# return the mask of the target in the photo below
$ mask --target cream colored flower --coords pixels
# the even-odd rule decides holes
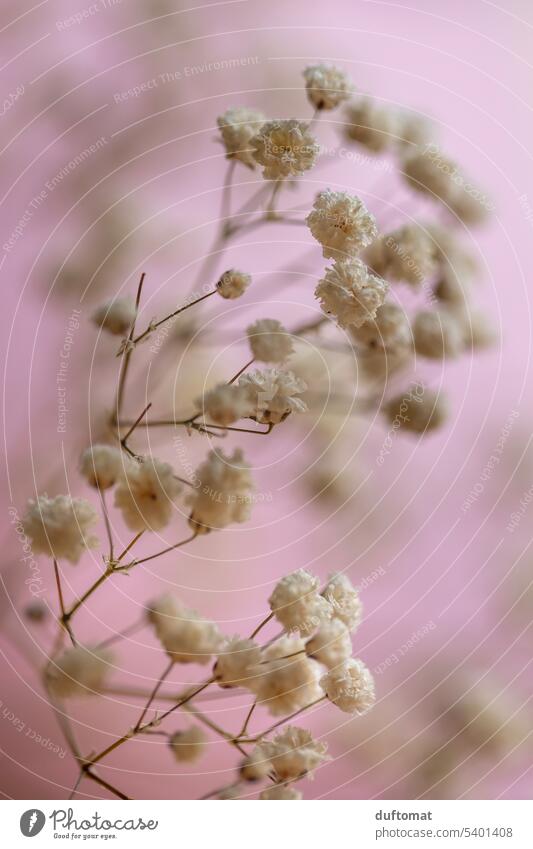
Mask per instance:
[[[412,335],[409,320],[403,308],[390,301],[386,301],[377,309],[375,318],[357,328],[349,327],[351,337],[355,343],[375,349],[389,350],[410,345],[412,340]]]
[[[464,347],[475,351],[482,350],[493,346],[498,341],[498,335],[490,319],[482,312],[475,310],[473,311],[465,310],[457,312],[457,319],[462,329]]]
[[[339,618],[335,618],[322,624],[317,632],[306,644],[306,654],[329,668],[334,668],[352,655],[352,645],[349,630]]]
[[[251,275],[235,269],[229,269],[224,272],[217,283],[217,291],[224,299],[235,299],[243,295],[251,282]]]
[[[260,747],[256,747],[246,757],[240,765],[239,774],[242,780],[249,782],[261,781],[269,777],[272,772],[272,766],[269,760],[262,751]]]
[[[197,725],[193,725],[188,728],[175,732],[169,739],[169,746],[177,762],[193,762],[198,760],[202,755],[204,751],[206,743],[206,736],[202,729]]]
[[[125,469],[124,474],[115,491],[115,505],[121,512],[125,522],[130,529],[137,532],[146,530],[157,531],[169,524],[173,514],[174,502],[182,487],[170,465],[155,458],[145,458],[142,463],[132,463]]]
[[[278,783],[295,781],[311,774],[320,764],[329,759],[326,755],[327,745],[314,740],[310,732],[295,726],[287,726],[284,730],[276,735],[271,742],[266,740],[260,742],[257,747],[261,754],[270,761]]]
[[[252,671],[261,661],[261,647],[252,640],[235,636],[226,641],[218,654],[213,671],[216,680],[220,687],[225,688],[240,687],[251,688],[256,672]]]
[[[316,701],[322,694],[318,681],[320,673],[318,664],[306,657],[304,640],[285,636],[277,640],[266,648],[263,653],[263,662],[254,671],[258,675],[252,687],[259,703],[264,704],[271,714],[275,716],[288,715]]]
[[[438,394],[420,385],[416,386],[396,396],[386,404],[384,410],[386,417],[393,427],[416,433],[425,433],[440,428],[448,416],[448,406],[444,397],[441,393]]]
[[[403,176],[411,188],[420,193],[425,194],[448,205],[454,193],[454,186],[453,177],[459,173],[457,164],[439,153],[435,145],[430,145],[422,151],[416,151],[405,158],[403,164]]]
[[[363,662],[358,659],[350,658],[342,664],[331,670],[321,678],[320,684],[328,699],[343,711],[352,714],[362,715],[372,708],[375,702],[375,689],[373,676]]]
[[[435,359],[455,358],[464,350],[464,338],[463,329],[457,317],[450,311],[421,310],[416,314],[413,324],[413,333],[416,352],[422,356]]]
[[[249,464],[245,461],[241,449],[235,449],[232,455],[225,455],[220,451],[211,451],[204,462],[199,466],[195,474],[195,479],[198,485],[194,492],[188,497],[187,502],[192,508],[189,524],[198,532],[202,533],[214,529],[220,529],[234,522],[241,523],[247,521],[251,515],[252,494],[254,488]]]
[[[98,515],[90,503],[84,499],[61,495],[50,498],[45,494],[36,499],[29,499],[27,510],[22,522],[24,531],[31,540],[34,554],[42,553],[56,559],[65,559],[76,565],[86,549],[90,549],[98,546],[98,538],[88,532],[98,520]]]
[[[377,229],[375,219],[368,211],[361,199],[344,192],[335,192],[327,189],[317,194],[314,203],[313,208],[307,217],[306,222],[314,238],[322,245],[324,257],[342,260],[355,255],[362,249],[370,244],[377,237]]]
[[[307,385],[304,381],[296,377],[292,371],[285,371],[275,367],[248,372],[239,378],[238,385],[245,388],[254,407],[253,418],[260,423],[278,424],[292,412],[302,413],[307,411],[307,406],[303,400],[297,396],[306,391]]]
[[[277,620],[287,632],[297,632],[301,634],[308,634],[316,631],[318,627],[332,615],[331,605],[319,592],[320,580],[302,568],[280,579],[276,585],[269,599],[269,605]]]
[[[306,84],[307,95],[310,102],[317,110],[332,110],[351,96],[354,88],[352,83],[346,73],[334,66],[319,64],[305,68],[303,74]]]
[[[363,606],[359,596],[358,590],[354,587],[346,574],[342,573],[338,573],[330,576],[323,593],[333,609],[333,617],[338,619],[346,625],[350,632],[354,632],[359,625],[362,617]]]
[[[389,108],[383,107],[369,98],[363,98],[348,106],[346,110],[346,122],[344,126],[345,134],[348,139],[357,143],[374,153],[382,153],[394,147],[397,143],[401,125],[396,113]]]
[[[224,145],[226,149],[226,155],[228,159],[237,159],[251,169],[255,168],[256,163],[252,154],[251,140],[258,132],[265,121],[265,117],[260,111],[246,107],[236,107],[228,110],[216,119],[219,127]]]
[[[436,265],[435,261],[434,246],[431,236],[416,224],[408,224],[382,237],[383,241],[386,260],[386,276],[394,280],[404,281],[413,285],[421,284],[435,269]]]
[[[130,463],[115,445],[97,444],[86,449],[82,454],[80,468],[81,473],[90,485],[101,490],[107,489],[113,486],[123,472],[124,467]]]
[[[352,325],[357,328],[376,317],[377,311],[384,303],[388,290],[388,284],[382,279],[372,274],[361,260],[354,258],[349,260],[337,261],[333,266],[326,270],[326,274],[319,282],[315,290],[315,296],[320,300],[322,309],[327,315],[333,315],[341,329]]]
[[[211,423],[228,426],[242,418],[246,418],[252,415],[254,411],[254,407],[246,389],[237,384],[220,384],[209,390],[201,397],[195,400],[195,406]]]
[[[251,350],[255,359],[267,363],[283,363],[294,350],[292,337],[278,320],[270,319],[260,319],[246,329]]]
[[[307,124],[297,120],[289,120],[275,120],[266,122],[258,133],[252,140],[251,144],[255,161],[263,167],[263,176],[267,179],[279,179],[300,175],[314,166],[320,147],[310,132]]]
[[[66,650],[47,667],[46,676],[47,686],[53,696],[61,698],[80,696],[86,696],[97,693],[102,689],[106,675],[114,660],[113,655],[108,649],[101,649],[97,647],[85,647],[79,645]]]
[[[264,789],[261,793],[259,797],[260,800],[301,800],[303,797],[301,792],[295,788],[283,785],[274,785]]]
[[[154,628],[157,637],[172,660],[177,663],[197,663],[203,665],[209,663],[213,654],[218,652],[222,644],[223,638],[216,624],[201,617],[197,612],[186,607],[173,597],[168,594],[150,604],[148,617]]]
[[[114,335],[124,336],[130,329],[136,315],[136,308],[134,299],[126,295],[126,297],[115,299],[100,306],[93,312],[92,319],[95,324]]]

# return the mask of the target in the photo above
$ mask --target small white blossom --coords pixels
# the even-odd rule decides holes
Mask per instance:
[[[125,522],[130,529],[137,532],[145,530],[158,531],[167,526],[172,517],[175,498],[181,491],[181,485],[174,475],[173,469],[170,465],[155,458],[145,458],[142,463],[132,463],[126,469],[115,491],[115,505],[122,513]]]
[[[110,488],[115,484],[122,473],[125,466],[130,464],[116,446],[104,444],[97,444],[86,449],[81,457],[80,470],[83,476],[91,486],[102,490]]]
[[[168,594],[150,604],[148,614],[149,620],[153,626],[157,637],[172,660],[177,663],[197,663],[203,665],[207,664],[213,655],[219,651],[223,638],[217,625],[213,622],[202,618],[197,612],[186,607],[171,595]]]
[[[177,762],[193,762],[199,759],[202,755],[205,748],[206,740],[205,732],[197,725],[192,725],[189,728],[175,732],[169,739],[169,746]]]
[[[326,756],[327,744],[314,740],[310,732],[304,729],[294,726],[287,726],[284,730],[276,735],[272,741],[263,741],[258,744],[257,748],[265,758],[269,758],[278,783],[295,781],[311,774],[314,769],[329,758]]]
[[[224,643],[215,663],[213,671],[216,680],[220,687],[224,688],[241,687],[251,687],[255,672],[251,671],[261,662],[261,647],[251,639],[234,636]]]
[[[226,151],[227,159],[237,159],[251,169],[255,168],[256,163],[252,154],[251,141],[265,121],[265,117],[260,111],[246,107],[236,107],[228,110],[216,119]]]
[[[352,655],[352,645],[349,631],[345,624],[337,617],[330,621],[322,624],[317,632],[306,644],[306,654],[329,668],[334,668]]]
[[[251,276],[244,272],[234,269],[229,269],[222,274],[217,284],[217,291],[224,299],[235,299],[241,297],[245,292],[251,282]]]
[[[304,640],[283,636],[263,650],[263,662],[254,671],[258,676],[253,685],[253,690],[259,703],[264,704],[271,714],[275,716],[287,715],[305,707],[320,698],[322,692],[319,686],[320,668],[316,662],[306,657]]]
[[[240,765],[239,774],[242,780],[249,782],[261,781],[269,777],[272,772],[272,766],[269,759],[265,755],[259,746],[250,752]]]
[[[254,411],[253,404],[246,389],[239,385],[226,383],[217,385],[195,401],[196,408],[212,423],[228,426],[242,418],[246,418],[252,415]]]
[[[343,711],[348,713],[362,715],[372,708],[375,702],[375,689],[373,676],[364,663],[358,659],[350,658],[339,666],[331,670],[321,678],[320,684],[328,699]]]
[[[335,192],[327,189],[317,194],[311,211],[307,217],[306,222],[313,236],[323,248],[323,256],[327,258],[342,259],[353,256],[372,242],[377,236],[377,229],[375,219],[368,211],[361,199],[345,192]]]
[[[42,553],[56,559],[65,559],[76,565],[85,550],[98,546],[98,538],[88,532],[98,520],[98,515],[90,503],[84,499],[61,495],[50,498],[44,494],[35,500],[30,498],[26,513],[22,521],[24,531],[31,540],[34,554]]]
[[[316,109],[332,110],[351,96],[354,87],[346,73],[334,66],[319,64],[305,68],[303,74],[306,84],[307,95],[310,102]]]
[[[319,592],[320,580],[302,568],[280,579],[276,585],[269,599],[269,605],[278,622],[289,632],[310,633],[315,631],[321,623],[331,617],[332,613],[331,605]]]
[[[252,494],[254,488],[249,464],[245,461],[241,449],[235,449],[232,455],[225,456],[222,451],[211,451],[204,462],[196,470],[195,476],[198,486],[187,499],[192,508],[189,524],[198,532],[206,532],[212,529],[220,529],[234,522],[241,523],[249,520],[251,512]]]
[[[106,675],[113,662],[113,655],[109,650],[96,647],[75,646],[66,650],[47,667],[46,678],[47,685],[52,695],[61,698],[65,698],[77,696],[86,696],[97,693],[102,689]]]
[[[408,390],[394,397],[385,405],[384,410],[387,419],[395,427],[419,434],[429,432],[439,428],[444,422],[448,416],[448,405],[442,393],[437,393],[423,387]]]
[[[420,355],[433,359],[455,358],[464,350],[464,338],[463,329],[457,317],[450,311],[421,310],[416,314],[413,324],[413,333],[416,352]]]
[[[136,307],[134,299],[128,296],[122,298],[118,298],[102,305],[95,310],[91,318],[95,324],[112,334],[123,336],[129,331],[136,315]]]
[[[333,315],[341,328],[346,328],[352,325],[357,328],[376,317],[377,311],[384,303],[388,290],[388,284],[382,279],[372,274],[361,260],[355,258],[347,260],[336,261],[332,267],[327,269],[325,275],[319,282],[315,290],[315,297],[320,300],[323,311],[329,315]]]
[[[310,132],[307,124],[297,120],[274,120],[265,123],[259,132],[252,140],[253,155],[256,162],[263,166],[263,175],[265,179],[279,179],[300,175],[314,166],[320,147]]]
[[[401,133],[399,120],[397,114],[389,108],[382,107],[370,98],[363,98],[357,102],[349,105],[346,110],[346,123],[344,127],[346,136],[349,140],[354,141],[374,153],[382,153],[392,148],[397,144],[399,131]]]
[[[338,573],[330,576],[323,594],[333,608],[333,616],[345,624],[349,630],[353,632],[357,628],[361,621],[363,608],[357,589],[353,586],[348,576],[343,573]]]
[[[296,396],[306,391],[307,385],[304,381],[296,377],[292,371],[286,371],[273,367],[246,373],[239,378],[238,385],[245,388],[254,407],[254,414],[250,416],[260,423],[278,424],[292,412],[302,413],[307,411],[307,406],[304,401]]]
[[[273,319],[260,319],[246,329],[252,354],[256,360],[268,363],[283,363],[294,350],[292,338],[280,322]]]
[[[267,788],[262,791],[259,797],[260,800],[302,800],[302,793],[295,788],[283,785],[274,785]]]
[[[435,251],[433,242],[430,235],[417,224],[408,224],[382,237],[386,266],[385,274],[394,280],[403,281],[415,285],[422,283],[435,269]]]
[[[390,301],[385,301],[382,306],[377,309],[375,318],[365,323],[358,328],[350,327],[350,334],[354,342],[376,349],[389,350],[410,345],[412,336],[409,320],[404,310],[398,305]]]

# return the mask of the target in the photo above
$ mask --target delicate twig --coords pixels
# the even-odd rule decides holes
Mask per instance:
[[[124,557],[131,549],[140,538],[144,532],[144,528],[134,536],[134,537],[114,562],[119,564]]]
[[[133,345],[137,345],[143,339],[163,324],[179,315],[188,309],[216,293],[217,289],[215,289],[178,308],[174,311],[158,321],[149,325],[140,335],[131,340]]]
[[[277,728],[321,702],[327,699],[326,694],[288,716],[280,720],[261,733],[261,734],[254,738],[242,740],[239,742],[246,742],[253,743],[269,734]]]
[[[252,633],[249,638],[249,639],[253,639],[262,629],[269,621],[271,621],[274,616],[274,613],[270,613],[256,628]]]
[[[85,775],[115,795],[119,798],[123,800],[129,800],[130,798],[119,790],[113,785],[103,779],[88,769],[85,770]]]
[[[109,562],[113,561],[114,555],[114,545],[111,525],[110,523],[107,506],[105,495],[105,491],[98,486],[98,491],[100,498],[102,511],[109,547]]]
[[[242,737],[245,735],[250,721],[257,705],[257,701],[254,701],[249,710],[246,716],[244,723],[240,732],[236,735],[237,739]]]
[[[114,571],[118,572],[127,570],[134,565],[139,565],[154,559],[180,547],[181,547],[195,539],[199,532],[194,532],[191,536],[152,555],[141,559],[132,561],[132,562],[121,567],[117,567]]]
[[[228,382],[228,386],[234,383],[255,361],[255,357],[254,357],[243,366]]]
[[[138,286],[135,307],[135,315],[128,335],[126,344],[123,350],[123,355],[119,377],[114,414],[114,423],[119,422],[123,403],[126,380],[133,348],[132,341],[136,323],[138,309],[140,304],[142,290],[146,274],[142,273]]]
[[[142,419],[151,407],[153,403],[149,402],[142,412],[134,422],[129,429],[124,437],[120,441],[122,446],[128,453],[132,454],[127,445],[127,440],[138,426]]]
[[[121,640],[126,638],[141,629],[145,625],[144,619],[140,619],[122,631],[115,634],[97,645],[98,649],[106,648]]]
[[[143,721],[157,694],[161,686],[174,666],[174,660],[171,659],[169,663],[156,683],[148,699],[134,728],[134,732],[138,731],[142,725]]]
[[[67,632],[73,645],[76,646],[76,640],[67,618],[66,614],[63,594],[58,564],[56,559],[54,557],[53,561],[55,577],[59,600],[61,617],[60,615],[60,622]]]

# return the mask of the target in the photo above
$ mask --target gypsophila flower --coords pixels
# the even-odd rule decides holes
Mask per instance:
[[[138,532],[146,530],[157,531],[165,527],[172,517],[175,499],[181,491],[181,484],[176,478],[170,465],[155,458],[145,458],[142,463],[132,463],[126,469],[115,491],[115,505],[121,512],[125,522],[130,529]]]
[[[333,617],[338,619],[346,625],[349,631],[353,632],[358,626],[361,620],[363,607],[357,590],[352,584],[348,576],[343,573],[338,573],[331,575],[325,588],[323,594],[330,604],[333,611]]]
[[[292,782],[311,774],[315,768],[328,759],[326,755],[327,745],[314,740],[310,732],[304,729],[294,726],[287,726],[283,731],[274,736],[272,741],[265,740],[260,742],[256,748],[270,761],[276,778],[278,782]]]
[[[106,675],[113,662],[113,655],[109,650],[96,647],[86,647],[77,645],[66,650],[46,668],[46,685],[53,696],[63,698],[78,696],[86,696],[97,693],[102,689]]]
[[[255,410],[247,390],[240,385],[224,383],[216,386],[194,402],[197,409],[212,423],[227,426],[243,418],[251,416]]]
[[[416,191],[448,204],[452,198],[454,187],[452,177],[457,171],[457,166],[453,161],[440,155],[434,145],[430,145],[423,151],[416,151],[405,158],[403,164],[403,175],[409,186]]]
[[[373,348],[388,350],[409,345],[412,338],[409,320],[404,310],[398,305],[390,301],[386,301],[377,309],[375,318],[357,328],[349,327],[351,338],[357,343]]]
[[[202,755],[204,751],[206,742],[206,736],[202,729],[196,725],[189,726],[189,728],[175,732],[169,739],[169,746],[177,762],[193,762],[199,759]]]
[[[416,148],[428,143],[431,133],[431,126],[426,117],[416,113],[405,111],[400,111],[397,115],[397,144],[400,149],[404,148],[411,152]]]
[[[358,659],[350,658],[340,665],[331,670],[321,678],[320,684],[328,699],[342,711],[353,714],[362,715],[372,708],[375,702],[375,689],[373,676],[364,663]]]
[[[197,612],[186,607],[171,595],[167,594],[149,605],[148,618],[154,628],[157,637],[172,660],[177,663],[197,663],[203,665],[207,664],[220,649],[223,639],[218,627],[214,622],[202,618]]]
[[[256,165],[252,152],[251,142],[265,121],[265,117],[260,111],[246,107],[236,107],[228,110],[216,119],[226,151],[227,158],[238,160],[253,170]]]
[[[319,593],[320,580],[302,568],[280,579],[276,585],[268,601],[274,616],[286,631],[307,634],[315,631],[321,623],[332,616],[331,604]]]
[[[465,347],[475,350],[483,350],[493,346],[496,342],[498,338],[497,332],[488,318],[483,312],[465,310],[463,311],[458,311],[456,318],[460,325],[463,336],[463,343]]]
[[[417,433],[425,433],[439,428],[444,422],[448,415],[448,406],[442,393],[437,393],[419,385],[394,397],[385,405],[384,410],[387,419],[394,427]]]
[[[277,424],[293,412],[303,413],[307,411],[307,406],[304,401],[297,396],[306,391],[307,385],[304,381],[296,377],[292,371],[281,370],[276,367],[248,372],[239,378],[238,385],[245,388],[254,407],[254,411],[251,417],[260,423]]]
[[[248,327],[246,332],[254,359],[268,363],[283,363],[293,351],[293,342],[290,335],[278,320],[270,319],[260,319]]]
[[[301,792],[295,788],[283,785],[274,785],[267,788],[262,791],[259,797],[260,800],[301,800],[303,797]]]
[[[455,315],[450,311],[421,310],[416,314],[413,324],[413,333],[416,352],[420,355],[434,359],[453,358],[458,356],[464,348],[464,341],[463,328]]]
[[[91,486],[102,490],[110,488],[115,484],[122,473],[124,468],[129,462],[116,446],[104,444],[97,444],[86,449],[81,457],[80,470],[83,476]]]
[[[257,135],[252,139],[251,144],[255,161],[263,167],[263,175],[265,179],[282,179],[287,177],[300,175],[314,166],[320,147],[310,132],[307,124],[294,119],[289,120],[274,120],[265,123]]]
[[[261,662],[261,647],[251,639],[234,636],[226,641],[218,654],[213,671],[214,677],[221,688],[243,687],[251,688],[255,672],[251,671]]]
[[[316,701],[322,694],[318,681],[320,674],[320,666],[305,656],[305,645],[302,639],[284,636],[265,648],[263,652],[263,662],[253,671],[258,675],[253,684],[253,690],[259,703],[263,704],[273,716],[288,715]]]
[[[250,519],[253,487],[249,464],[245,461],[241,449],[235,449],[232,455],[225,455],[220,451],[211,451],[204,462],[196,469],[195,478],[199,485],[186,501],[192,508],[189,524],[199,533],[222,528],[234,522],[241,523]]]
[[[329,668],[334,668],[352,655],[352,645],[349,631],[345,624],[337,617],[328,622],[322,624],[317,632],[306,644],[306,654]]]
[[[361,199],[344,192],[335,192],[328,189],[317,194],[311,211],[307,217],[306,222],[313,236],[321,245],[323,249],[323,256],[327,258],[340,259],[355,255],[362,249],[370,244],[377,237],[377,229],[375,219],[368,211]]]
[[[243,295],[251,282],[251,275],[235,269],[229,269],[224,272],[217,283],[217,291],[224,299],[236,299]]]
[[[129,331],[136,315],[136,307],[134,299],[126,295],[126,297],[115,299],[98,307],[92,315],[92,319],[95,324],[112,334],[123,336]]]
[[[272,765],[259,746],[251,751],[241,763],[239,771],[240,778],[244,781],[249,782],[261,781],[269,777],[272,772]]]
[[[325,275],[319,282],[315,290],[315,297],[320,300],[321,306],[325,313],[334,317],[341,328],[346,328],[352,325],[357,328],[370,320],[375,318],[379,307],[384,303],[388,290],[388,284],[382,279],[373,275],[362,261],[356,258],[336,262],[333,266],[327,269]]]
[[[404,281],[413,285],[421,284],[435,269],[434,245],[429,234],[416,224],[408,224],[382,237],[386,264],[385,275],[395,280]]]
[[[345,112],[346,121],[344,128],[346,138],[359,144],[374,153],[382,153],[394,147],[397,143],[400,130],[400,122],[396,113],[389,108],[383,107],[369,98],[362,98],[357,102],[349,105]]]
[[[74,564],[78,562],[85,550],[98,546],[98,538],[88,532],[98,520],[98,515],[90,503],[84,499],[61,495],[50,498],[45,494],[35,499],[29,499],[27,510],[22,522],[24,531],[31,540],[34,554],[42,553],[56,559],[65,559]]]
[[[306,84],[307,95],[310,102],[317,110],[332,110],[351,96],[354,88],[352,83],[345,72],[334,66],[319,64],[313,66],[309,66],[304,69],[303,74]]]

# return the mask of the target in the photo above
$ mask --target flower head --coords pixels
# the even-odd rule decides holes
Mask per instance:
[[[311,775],[312,771],[323,762],[328,759],[326,755],[327,745],[314,740],[310,732],[304,729],[293,726],[287,726],[283,731],[275,736],[272,741],[263,741],[258,744],[257,748],[265,758],[269,760],[278,783],[295,781],[307,775]]]
[[[391,301],[386,301],[377,309],[375,318],[365,323],[358,328],[350,327],[350,334],[354,342],[367,346],[372,349],[390,350],[411,344],[412,335],[408,317],[401,307]]]
[[[104,444],[97,444],[86,449],[82,454],[80,468],[81,473],[90,485],[101,490],[108,489],[114,485],[122,473],[125,465],[129,463],[115,446]]]
[[[421,310],[416,314],[413,324],[413,330],[415,349],[418,354],[433,359],[455,358],[464,350],[464,338],[463,329],[458,318],[450,311]]]
[[[196,408],[213,423],[225,426],[232,424],[242,418],[246,418],[252,415],[254,411],[253,404],[246,389],[239,385],[223,383],[216,386],[194,401]]]
[[[320,580],[302,568],[280,579],[276,585],[269,599],[269,605],[278,622],[289,632],[310,633],[315,631],[321,623],[330,618],[332,614],[331,605],[319,592]]]
[[[415,433],[425,433],[439,428],[444,422],[448,415],[448,406],[444,396],[417,384],[415,387],[394,397],[385,406],[384,411],[387,418],[390,423],[407,431]]]
[[[236,107],[228,110],[216,119],[221,133],[223,143],[226,149],[226,155],[228,159],[236,159],[252,169],[257,165],[252,154],[251,141],[265,121],[265,117],[260,111],[246,107]]]
[[[365,713],[372,708],[375,702],[375,689],[373,676],[364,663],[358,659],[350,658],[340,665],[330,670],[320,679],[320,684],[328,699],[344,712],[361,715]]]
[[[357,328],[376,317],[377,311],[384,303],[388,290],[388,284],[382,279],[373,275],[362,261],[356,258],[336,262],[332,267],[326,270],[326,274],[319,282],[315,290],[315,296],[320,300],[323,311],[327,314],[333,315],[341,328],[346,328],[352,325]]]
[[[264,704],[272,715],[277,716],[288,715],[316,701],[322,694],[318,681],[321,669],[316,662],[306,657],[304,640],[284,636],[274,642],[263,651],[263,662],[253,671],[258,675],[253,684],[253,690],[259,703]]]
[[[186,607],[171,595],[168,594],[150,604],[148,616],[157,636],[170,658],[177,663],[197,663],[203,665],[207,664],[213,655],[219,651],[223,638],[216,624],[201,617],[197,612]]]
[[[62,698],[77,696],[85,696],[99,692],[102,688],[106,674],[113,661],[113,655],[109,650],[96,647],[86,647],[77,645],[66,650],[52,663],[47,667],[46,678],[47,687],[53,695]]]
[[[385,274],[394,280],[400,280],[415,285],[422,283],[435,269],[435,256],[433,242],[429,234],[416,224],[408,224],[382,237],[386,267]]]
[[[327,189],[317,194],[311,211],[307,217],[306,222],[314,238],[322,245],[324,258],[344,259],[355,255],[362,249],[370,244],[377,237],[377,229],[374,217],[370,214],[361,199],[344,192],[335,192]]]
[[[307,406],[303,400],[297,397],[307,389],[307,384],[295,376],[292,371],[286,371],[273,367],[244,374],[239,378],[238,385],[246,389],[254,407],[254,412],[252,418],[261,423],[277,424],[292,412],[307,412]]]
[[[235,269],[229,269],[224,272],[217,283],[217,291],[224,299],[235,299],[243,295],[251,282],[251,275]]]
[[[211,451],[204,462],[198,468],[195,475],[198,485],[194,493],[189,496],[188,501],[192,508],[189,524],[199,532],[222,528],[234,522],[242,523],[250,518],[253,487],[249,464],[245,461],[241,449],[235,449],[232,456],[226,455],[221,451]]]
[[[100,306],[93,312],[92,319],[95,324],[114,335],[124,336],[130,329],[136,315],[136,307],[134,299],[126,295],[126,297],[115,299]]]
[[[349,629],[339,618],[334,618],[327,622],[323,623],[317,632],[306,644],[306,654],[329,668],[334,668],[352,655],[352,646]]]
[[[240,766],[239,773],[241,779],[248,782],[260,781],[268,778],[272,771],[272,767],[268,758],[262,751],[260,747],[255,747],[246,757],[242,762]]]
[[[124,474],[115,491],[115,506],[121,510],[125,522],[130,529],[137,532],[145,530],[158,531],[165,527],[172,517],[174,502],[181,489],[181,485],[176,478],[170,465],[155,458],[145,458],[142,463],[132,463],[125,469]]]
[[[169,739],[169,746],[175,758],[178,762],[193,762],[199,759],[202,755],[205,747],[206,739],[205,734],[201,728],[196,725],[189,726],[189,728],[175,732]]]
[[[314,166],[320,147],[309,131],[307,123],[291,119],[289,120],[276,120],[265,122],[258,133],[252,140],[251,144],[255,161],[263,167],[263,176],[267,179],[279,179],[300,175]]]
[[[348,576],[343,573],[338,573],[330,576],[323,594],[330,604],[333,611],[333,617],[338,619],[346,625],[349,630],[353,632],[357,628],[361,621],[363,608],[357,589],[354,588]]]
[[[279,784],[264,789],[261,793],[259,797],[260,800],[302,800],[302,793],[294,787]]]
[[[354,87],[346,73],[334,66],[319,64],[306,67],[303,74],[305,80],[308,99],[315,108],[321,110],[332,110],[351,96]]]
[[[396,146],[400,126],[397,114],[390,109],[382,107],[370,98],[363,98],[356,102],[349,105],[346,110],[346,116],[345,133],[347,138],[358,143],[373,153],[382,153]]]
[[[244,687],[250,688],[256,672],[251,671],[261,662],[261,647],[251,639],[234,636],[226,641],[218,654],[213,671],[215,679],[221,688]]]
[[[65,559],[76,565],[86,549],[95,548],[98,544],[98,538],[88,532],[98,520],[97,513],[89,502],[84,499],[61,495],[50,498],[45,494],[35,499],[29,499],[27,511],[22,521],[25,533],[31,538],[34,553],[42,553],[56,559]]]
[[[292,338],[279,321],[272,319],[260,319],[246,329],[252,353],[255,359],[267,363],[283,363],[293,351],[293,343]]]

